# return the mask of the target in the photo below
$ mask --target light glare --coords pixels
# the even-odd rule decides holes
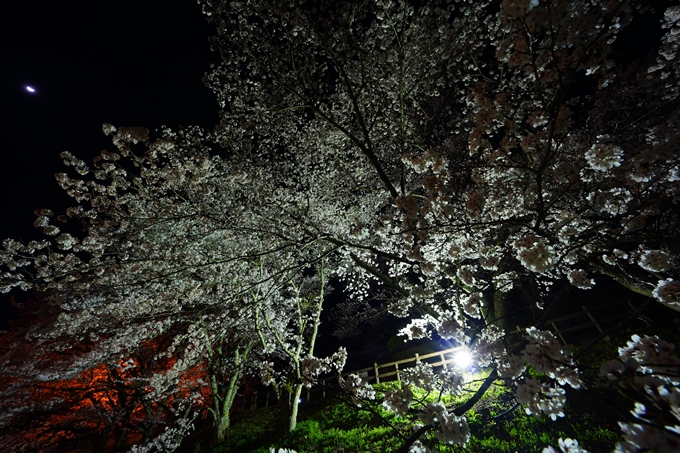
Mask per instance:
[[[34,93],[36,91],[33,87],[29,86],[26,86],[25,89],[29,92]]]
[[[454,354],[454,362],[459,368],[463,369],[467,369],[472,363],[472,356],[468,349],[461,349]]]

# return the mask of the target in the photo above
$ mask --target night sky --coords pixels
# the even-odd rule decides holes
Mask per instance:
[[[195,1],[119,0],[112,2],[23,0],[4,5],[0,20],[0,97],[0,213],[0,240],[9,237],[26,241],[41,238],[40,231],[32,227],[35,209],[50,208],[57,213],[74,204],[56,183],[54,174],[65,170],[59,155],[67,150],[88,162],[103,149],[115,150],[109,139],[101,131],[102,122],[108,122],[117,126],[143,126],[152,129],[165,125],[175,128],[181,125],[198,125],[211,128],[217,121],[218,107],[214,97],[201,81],[211,62],[218,62],[218,56],[209,49],[208,37],[214,33]],[[9,314],[9,295],[0,295],[0,328],[5,327],[4,320]],[[36,93],[27,92],[26,86],[35,87]]]

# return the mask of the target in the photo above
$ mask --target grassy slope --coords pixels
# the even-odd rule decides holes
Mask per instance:
[[[620,395],[615,385],[599,377],[599,366],[602,362],[617,357],[617,348],[624,345],[633,333],[655,335],[680,345],[680,327],[677,314],[668,312],[655,317],[652,324],[636,324],[611,336],[611,341],[604,341],[587,351],[579,360],[581,373],[586,388],[578,391],[568,390],[566,416],[554,422],[545,417],[527,416],[521,407],[498,418],[513,405],[512,397],[502,388],[494,386],[467,416],[473,436],[465,447],[438,446],[434,451],[486,453],[541,452],[546,445],[556,446],[558,437],[578,438],[580,444],[592,453],[609,452],[621,435],[617,423],[625,418],[634,405]],[[401,443],[399,436],[384,420],[395,426],[407,436],[406,425],[392,415],[385,412],[377,405],[371,408],[373,412],[357,409],[335,399],[330,399],[302,404],[298,427],[294,433],[286,433],[277,407],[259,409],[236,416],[227,441],[217,448],[210,448],[210,426],[190,437],[181,451],[186,453],[269,452],[270,447],[295,449],[298,453],[318,453],[385,452],[394,451]],[[377,385],[376,390],[385,389],[394,383]]]
[[[209,438],[203,438],[203,449],[195,445],[192,451],[208,453],[247,452],[268,453],[270,447],[295,449],[299,453],[335,453],[366,452],[374,453],[394,451],[401,443],[399,436],[376,413],[381,415],[405,434],[406,425],[392,415],[381,410],[377,405],[373,409],[375,413],[357,409],[343,402],[330,399],[304,408],[298,428],[292,433],[285,433],[278,408],[260,409],[244,413],[230,430],[228,440],[222,445],[214,449],[208,448]],[[558,437],[574,437],[592,452],[610,451],[620,435],[616,427],[616,421],[602,404],[592,405],[592,397],[579,395],[575,392],[568,401],[570,405],[567,417],[554,422],[545,417],[527,416],[520,407],[500,418],[494,418],[512,406],[511,397],[499,387],[493,387],[475,409],[467,414],[473,436],[464,449],[440,445],[441,452],[456,451],[502,453],[541,451],[546,445],[556,445]],[[606,388],[597,390],[612,395],[613,389]],[[598,407],[605,409],[606,413],[599,413]],[[384,389],[390,384],[378,387]]]

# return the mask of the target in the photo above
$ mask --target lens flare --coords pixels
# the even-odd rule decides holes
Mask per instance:
[[[458,367],[462,369],[466,369],[472,365],[472,356],[469,350],[465,349],[461,349],[454,354],[454,362]]]
[[[35,88],[34,88],[30,86],[26,86],[25,88],[28,92],[33,93],[37,92],[36,91]]]

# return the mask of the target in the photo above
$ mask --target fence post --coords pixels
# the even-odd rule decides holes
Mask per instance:
[[[442,362],[443,370],[446,371],[447,371],[447,365],[445,359],[444,353],[440,353],[440,357]]]
[[[587,306],[582,306],[583,309],[587,315],[591,320],[596,327],[600,332],[600,333],[604,333],[604,331],[602,328],[591,313],[586,307]]]
[[[378,370],[378,364],[374,362],[374,369],[376,381],[376,384],[379,384],[380,382],[380,380]]]
[[[310,401],[310,388],[309,386],[306,390],[306,400],[309,401]]]
[[[417,363],[421,362],[420,361],[420,358],[418,353],[415,353],[416,364]]]
[[[269,392],[267,392],[266,395],[265,407],[268,407],[269,405]]]
[[[395,363],[395,366],[396,374],[398,382],[400,382],[400,369],[399,371],[398,363]]]
[[[555,331],[565,345],[568,344],[560,331],[556,325],[555,322],[552,322],[551,324],[555,330]]]

